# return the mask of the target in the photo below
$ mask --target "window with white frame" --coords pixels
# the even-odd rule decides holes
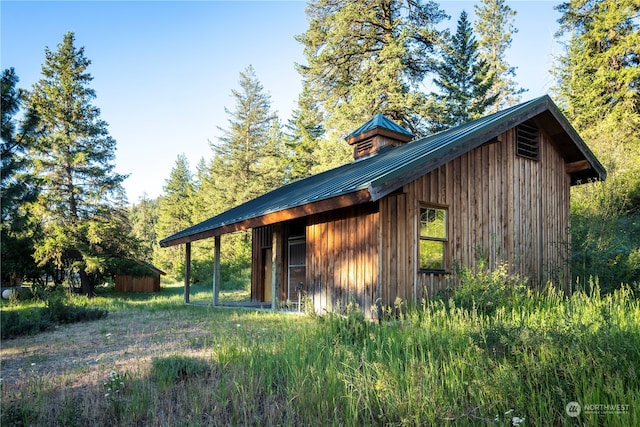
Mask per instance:
[[[419,245],[419,267],[421,270],[438,271],[444,271],[446,267],[446,262],[447,226],[447,212],[446,208],[429,206],[424,206],[420,208]]]

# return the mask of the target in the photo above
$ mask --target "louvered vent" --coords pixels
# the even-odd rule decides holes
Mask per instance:
[[[534,160],[538,160],[539,150],[539,130],[537,125],[531,121],[527,121],[517,126],[517,136],[516,151],[517,155]]]
[[[357,143],[356,150],[356,156],[359,156],[369,154],[373,147],[373,138],[370,138]]]

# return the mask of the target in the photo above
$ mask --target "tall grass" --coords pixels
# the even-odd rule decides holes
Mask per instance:
[[[525,420],[519,425],[640,425],[640,303],[628,287],[602,297],[595,285],[588,293],[579,292],[568,297],[551,288],[544,294],[523,293],[486,312],[456,304],[455,299],[427,301],[421,307],[409,310],[400,319],[378,323],[368,322],[357,308],[352,307],[343,315],[310,316],[206,309],[205,316],[211,316],[210,330],[204,343],[206,357],[176,354],[153,360],[146,368],[116,373],[126,379],[117,399],[105,399],[99,386],[95,393],[60,394],[54,381],[28,384],[22,396],[30,396],[28,404],[2,391],[3,426],[21,420],[28,424],[54,424],[64,421],[66,425],[104,424],[197,425],[513,425]],[[565,410],[567,403],[577,401],[584,409],[578,417],[570,417]],[[88,404],[94,404],[93,412],[70,410]],[[56,411],[50,411],[51,401],[57,402]]]

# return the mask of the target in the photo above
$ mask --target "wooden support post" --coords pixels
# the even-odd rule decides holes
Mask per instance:
[[[219,300],[220,278],[220,264],[221,242],[221,236],[214,236],[214,267],[212,287],[213,295],[213,302],[212,300],[213,307],[219,305]]]
[[[190,290],[191,263],[191,243],[187,242],[185,245],[185,265],[184,288],[184,300],[185,304],[189,304]]]
[[[282,251],[282,228],[281,224],[274,224],[272,228],[273,232],[272,237],[272,276],[271,280],[272,292],[272,310],[277,310],[278,292],[279,286],[282,281],[281,255]]]

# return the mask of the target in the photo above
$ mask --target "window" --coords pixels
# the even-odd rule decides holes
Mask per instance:
[[[539,132],[538,127],[534,122],[529,120],[517,126],[516,131],[517,132],[516,151],[517,155],[534,160],[538,160],[539,144]]]
[[[447,240],[447,210],[443,208],[431,207],[421,207],[420,212],[420,231],[419,254],[419,268],[425,270],[445,270],[445,248]]]

